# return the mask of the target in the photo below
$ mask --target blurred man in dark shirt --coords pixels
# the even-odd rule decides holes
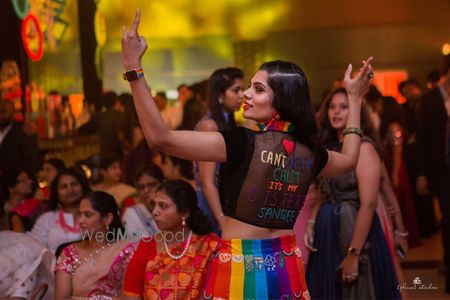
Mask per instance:
[[[30,133],[24,133],[23,124],[15,121],[15,115],[14,104],[10,101],[4,99],[0,99],[0,172],[5,169],[16,168],[25,169],[32,174],[36,173],[39,167],[39,159],[37,135]]]
[[[398,87],[399,93],[407,100],[401,105],[405,118],[405,141],[403,154],[409,177],[409,182],[415,183],[418,174],[415,168],[415,156],[416,140],[417,120],[421,104],[423,94],[417,80],[411,78],[400,83]],[[414,193],[414,202],[416,209],[417,217],[421,238],[429,238],[432,234],[436,232],[436,220],[433,203],[431,194],[425,195],[421,195],[416,192],[414,185],[410,188]]]
[[[114,108],[118,98],[117,94],[113,92],[106,92],[102,97],[101,101],[102,107],[102,111],[93,115],[89,121],[78,129],[78,134],[82,135],[95,134],[99,134],[100,146],[100,154],[103,155],[114,156],[122,159],[124,154],[122,142],[123,138],[123,133],[121,129],[123,120],[122,113]]]
[[[440,79],[438,86],[432,89],[425,95],[421,104],[416,140],[417,144],[415,157],[417,175],[416,186],[417,192],[424,195],[432,192],[438,197],[442,216],[442,233],[444,253],[444,264],[446,268],[446,292],[450,294],[450,55],[445,56]]]

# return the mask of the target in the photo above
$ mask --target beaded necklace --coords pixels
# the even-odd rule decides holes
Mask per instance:
[[[185,254],[186,254],[190,244],[192,235],[192,230],[191,230],[188,237],[186,244],[183,250],[180,255],[175,255],[171,253],[166,242],[166,239],[163,239],[163,242],[164,248],[168,256],[175,260],[178,260],[185,256]]]

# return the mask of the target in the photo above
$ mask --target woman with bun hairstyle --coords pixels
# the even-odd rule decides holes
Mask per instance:
[[[212,231],[212,226],[209,220],[197,204],[197,197],[194,189],[188,182],[181,180],[172,180],[164,183],[158,188],[154,201],[153,216],[160,232],[149,238],[143,238],[140,242],[127,270],[124,282],[123,299],[199,299],[201,292],[202,284],[207,271],[207,262],[213,250],[217,245],[218,238]]]

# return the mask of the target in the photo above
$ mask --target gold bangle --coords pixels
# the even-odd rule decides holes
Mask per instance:
[[[361,138],[363,135],[363,130],[359,128],[353,127],[348,127],[343,130],[343,136],[344,136],[348,134],[355,134],[360,136]]]
[[[353,247],[349,247],[351,248],[348,248],[348,254],[355,256],[360,256],[361,252],[361,250]]]
[[[400,237],[404,238],[408,237],[409,233],[408,231],[404,231],[404,232],[397,230],[395,230],[395,234]]]

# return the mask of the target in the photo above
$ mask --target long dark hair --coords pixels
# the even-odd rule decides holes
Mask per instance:
[[[181,124],[177,127],[177,130],[194,130],[196,125],[203,116],[204,114],[204,106],[201,102],[201,101],[196,99],[195,97],[191,97],[184,105]]]
[[[212,232],[213,228],[209,219],[197,205],[197,198],[195,190],[188,182],[181,180],[170,180],[161,184],[157,191],[162,191],[170,197],[175,204],[179,213],[185,213],[189,212],[189,216],[186,220],[188,226],[194,233],[202,235]]]
[[[83,195],[91,191],[88,181],[86,177],[82,171],[74,167],[70,167],[60,171],[53,181],[51,185],[51,190],[49,202],[49,205],[52,210],[57,210],[59,202],[58,187],[60,179],[64,175],[69,175],[74,177],[78,181],[81,186],[83,191]],[[83,198],[80,198],[80,202],[81,200]]]
[[[318,129],[312,104],[311,104],[309,87],[305,74],[299,66],[291,62],[277,60],[263,63],[258,70],[265,70],[268,74],[268,84],[273,91],[273,106],[280,116],[281,120],[290,122],[296,126],[296,130],[294,134],[295,139],[311,148],[315,148]]]
[[[320,136],[319,140],[321,145],[323,145],[328,149],[340,151],[340,144],[338,135],[336,130],[332,127],[328,117],[328,112],[332,98],[337,94],[344,94],[347,98],[347,93],[345,88],[337,88],[330,93],[324,102],[320,118]],[[366,107],[363,105],[361,109],[361,128],[363,131],[365,136],[369,137],[375,144],[376,151],[377,150],[379,154],[381,150],[379,142],[379,138],[371,123]]]
[[[236,127],[236,123],[234,117],[234,112],[228,113],[228,123],[225,119],[223,110],[222,105],[219,100],[222,94],[224,94],[227,89],[233,85],[236,79],[243,79],[244,76],[243,71],[237,68],[230,67],[216,70],[213,72],[208,81],[208,90],[207,94],[208,96],[209,110],[211,114],[212,119],[217,123],[220,130],[232,129]]]
[[[108,232],[113,232],[115,237],[119,232],[125,232],[125,228],[122,223],[119,214],[119,209],[115,200],[113,196],[105,192],[101,191],[95,191],[87,194],[83,199],[89,200],[93,209],[99,213],[101,217],[105,217],[108,213],[112,213],[113,219],[109,227]]]

